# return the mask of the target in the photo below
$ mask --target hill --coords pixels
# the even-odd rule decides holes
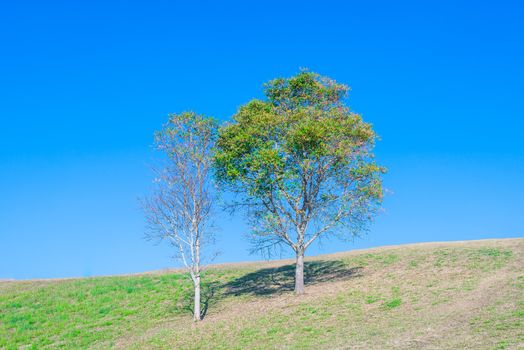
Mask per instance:
[[[127,349],[442,349],[524,349],[524,238],[443,243],[428,243],[378,248],[309,258],[306,264],[306,295],[298,298],[292,294],[294,269],[290,261],[220,265],[212,267],[206,272],[205,303],[207,313],[204,321],[197,325],[191,323],[190,304],[191,286],[186,277],[178,272],[151,273],[141,275],[62,280],[12,281],[0,283],[0,349],[34,348],[39,349],[114,348]]]

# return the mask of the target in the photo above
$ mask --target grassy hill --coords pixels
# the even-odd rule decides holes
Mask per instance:
[[[191,285],[183,274],[172,272],[128,276],[62,280],[0,282],[0,349],[74,349],[78,348],[163,349],[472,349],[524,349],[524,239],[506,239],[445,243],[431,243],[378,248],[309,258],[306,265],[306,295],[297,299],[292,293],[294,269],[291,261],[223,265],[210,268],[206,274],[205,300],[207,309],[206,319],[198,326],[191,322],[190,305]]]

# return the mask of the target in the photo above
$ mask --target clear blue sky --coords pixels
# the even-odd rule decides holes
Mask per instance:
[[[261,95],[261,84],[273,77],[293,75],[304,66],[351,85],[350,105],[374,125],[382,139],[377,149],[378,160],[390,169],[384,184],[392,191],[385,200],[384,211],[366,236],[352,244],[329,241],[310,250],[310,254],[400,243],[524,236],[524,4],[520,1],[414,1],[263,1],[162,1],[2,1],[0,12],[0,278],[64,277],[136,272],[173,266],[169,249],[143,240],[144,220],[136,199],[151,189],[152,133],[162,125],[168,113],[190,109],[227,121],[239,105]],[[223,229],[218,233],[219,262],[259,259],[249,255],[240,218],[218,220]]]

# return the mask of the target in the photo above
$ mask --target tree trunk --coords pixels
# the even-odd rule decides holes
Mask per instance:
[[[200,280],[200,276],[195,277],[194,290],[194,321],[201,321],[202,317],[201,312],[201,291]]]
[[[305,293],[304,284],[304,253],[300,251],[298,251],[296,257],[296,261],[295,282],[295,293],[296,295],[300,295]]]

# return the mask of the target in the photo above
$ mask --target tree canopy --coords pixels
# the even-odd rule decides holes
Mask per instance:
[[[377,137],[370,124],[365,122],[359,114],[352,112],[345,102],[349,91],[348,86],[309,71],[303,71],[290,78],[277,78],[264,85],[266,100],[255,99],[240,107],[232,122],[220,128],[215,157],[215,171],[219,183],[238,195],[234,205],[245,209],[250,222],[257,249],[270,249],[283,244],[289,245],[297,254],[303,256],[305,249],[321,235],[336,234],[343,238],[349,238],[362,231],[381,204],[383,193],[381,176],[386,170],[375,163],[373,150]]]

